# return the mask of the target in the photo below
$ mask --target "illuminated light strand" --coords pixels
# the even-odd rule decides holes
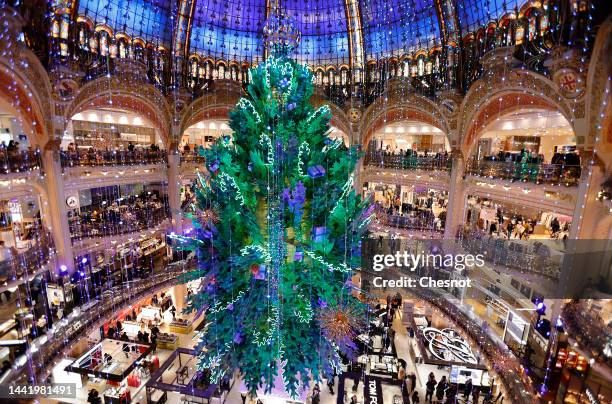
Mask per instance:
[[[334,150],[338,148],[343,142],[344,141],[340,138],[336,138],[338,139],[334,139],[332,143],[323,147],[322,152],[325,153],[331,150]]]
[[[330,107],[328,105],[324,105],[315,110],[306,120],[306,124],[310,124],[312,120],[318,117],[318,116],[331,113]]]
[[[270,345],[274,339],[274,334],[280,325],[280,319],[279,310],[276,306],[271,309],[272,313],[272,316],[267,318],[266,323],[270,324],[266,333],[265,338],[259,331],[255,330],[253,333],[254,341],[256,345],[260,347],[266,345]],[[279,346],[282,346],[282,340],[279,334]]]
[[[310,153],[310,149],[308,143],[304,140],[300,145],[298,151],[298,153],[297,174],[302,177],[306,175],[303,168],[304,167],[304,163],[302,160],[302,156],[304,152],[309,153]]]
[[[219,175],[221,179],[220,184],[220,188],[223,192],[227,192],[227,185],[225,181],[228,181],[230,186],[236,190],[236,195],[234,199],[237,201],[239,201],[241,206],[245,206],[245,200],[239,187],[234,178],[224,172]]]
[[[311,321],[313,317],[314,313],[314,312],[310,304],[308,304],[308,305],[304,307],[305,313],[303,313],[300,311],[296,309],[294,309],[294,314],[298,319],[299,321],[303,323],[307,323]],[[298,296],[302,301],[306,301],[306,299],[302,293],[299,293]]]
[[[251,101],[245,98],[241,98],[237,103],[237,107],[246,110],[250,110],[250,112],[254,115],[256,123],[261,123],[262,121],[261,117],[251,102]]]
[[[262,255],[262,257],[265,261],[267,263],[271,261],[271,257],[268,251],[263,247],[259,245],[250,245],[241,249],[240,252],[242,256],[245,256],[251,253],[250,250],[254,250]]]
[[[342,188],[343,191],[341,195],[338,199],[334,207],[331,211],[332,212],[329,213],[333,215],[342,200],[345,198],[352,187],[354,180],[354,174],[350,174],[349,178]]]
[[[343,263],[338,266],[336,266],[326,261],[321,257],[310,251],[306,251],[303,252],[307,255],[312,259],[320,264],[324,266],[330,271],[346,272],[350,272],[351,268],[347,266],[347,265]]]
[[[263,132],[260,137],[260,139],[259,143],[263,146],[267,146],[267,163],[264,164],[268,166],[273,166],[275,160],[274,157],[274,152],[271,138]]]
[[[235,304],[243,297],[245,292],[241,290],[238,294],[233,300],[224,305],[222,303],[218,303],[213,307],[208,310],[210,314],[213,314],[221,312],[229,309],[229,307]]]

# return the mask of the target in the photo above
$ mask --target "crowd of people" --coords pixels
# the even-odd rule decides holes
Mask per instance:
[[[25,147],[17,141],[11,140],[7,143],[4,141],[0,142],[0,173],[8,173],[29,171],[35,168],[40,167],[41,163],[39,150],[34,150],[31,146]]]
[[[486,156],[481,160],[471,159],[467,166],[467,172],[470,174],[514,181],[541,183],[555,183],[576,184],[581,172],[579,155],[575,153],[555,153],[552,158],[550,164],[546,164],[543,154],[534,153],[522,148],[519,152],[500,151],[492,155]]]
[[[139,195],[132,195],[115,200],[109,204],[89,205],[69,212],[70,233],[73,238],[81,237],[106,236],[132,232],[153,227],[168,217],[168,208],[165,196],[160,198],[156,193],[143,193]]]
[[[427,198],[418,198],[412,203],[401,203],[399,197],[383,202],[376,202],[376,208],[375,208],[377,223],[381,225],[412,230],[431,230],[440,231],[444,230],[446,219],[446,215],[447,199],[443,197],[428,196]],[[436,212],[434,212],[434,204],[436,207]]]
[[[399,149],[391,150],[388,146],[384,149],[376,149],[370,148],[365,157],[365,165],[372,165],[383,168],[401,169],[446,170],[450,169],[451,161],[450,155],[447,151],[441,152],[432,152],[428,150],[421,151],[417,151],[410,149],[405,150]]]
[[[124,165],[151,164],[162,162],[166,160],[166,152],[160,148],[157,144],[153,143],[146,147],[142,145],[129,142],[125,147],[122,143],[118,147],[101,149],[91,146],[85,149],[77,147],[76,143],[69,143],[66,149],[60,151],[61,162],[63,167],[82,166]]]
[[[479,217],[475,224],[478,230],[488,233],[492,237],[504,239],[520,239],[527,240],[534,234],[534,230],[538,223],[537,219],[527,217],[520,214],[513,214],[508,217],[503,214],[502,210],[499,206],[496,210],[496,215],[495,220],[485,220]],[[549,236],[553,239],[562,238],[566,239],[567,237],[570,225],[568,222],[561,223],[557,217],[553,217],[548,227]],[[467,222],[470,223],[472,211],[468,210]]]
[[[575,299],[564,306],[562,315],[565,326],[570,333],[580,342],[580,346],[602,359],[610,366],[612,366],[612,358],[605,354],[605,350],[609,348],[609,342],[612,337],[612,333],[610,330],[610,325],[606,323],[600,316],[595,315],[587,308],[584,300]]]

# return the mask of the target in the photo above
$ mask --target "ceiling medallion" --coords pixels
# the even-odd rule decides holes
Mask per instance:
[[[350,108],[348,111],[349,120],[353,123],[357,123],[361,118],[361,111],[357,108]]]
[[[558,87],[563,96],[571,99],[580,97],[584,93],[585,87],[584,78],[583,80],[582,76],[573,69],[569,68],[563,68],[555,73],[553,79],[555,83]]]

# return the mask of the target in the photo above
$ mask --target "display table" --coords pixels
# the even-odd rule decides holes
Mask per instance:
[[[158,335],[157,342],[157,347],[161,349],[167,349],[172,350],[177,348],[178,344],[178,336],[174,334],[161,333]]]
[[[193,331],[193,326],[192,321],[188,320],[178,319],[176,319],[170,323],[169,327],[169,331],[171,332],[183,334],[187,334]]]
[[[129,337],[133,339],[137,336],[139,331],[143,330],[140,323],[139,323],[135,321],[123,321],[122,324],[122,329]]]
[[[104,391],[104,400],[105,404],[127,404],[131,402],[131,394],[129,389],[125,388],[119,388],[121,389],[114,388],[110,388]]]
[[[162,317],[161,309],[159,307],[151,306],[146,306],[141,309],[141,311],[139,315],[139,320],[144,321],[155,321],[153,320],[161,321]]]
[[[372,362],[370,365],[370,370],[371,374],[375,374],[394,377],[392,378],[397,378],[398,368],[397,359],[393,357],[387,356],[382,357],[382,362]]]

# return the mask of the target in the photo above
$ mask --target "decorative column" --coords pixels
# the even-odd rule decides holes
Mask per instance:
[[[180,153],[178,149],[178,143],[175,141],[171,141],[168,149],[167,162],[167,169],[168,199],[171,216],[172,226],[172,230],[177,233],[182,232],[182,225],[183,217],[181,208],[180,195],[179,169],[180,163]],[[180,137],[177,134],[179,128],[175,125],[172,131],[173,139],[177,139]]]
[[[576,204],[573,215],[572,224],[569,235],[569,239],[607,239],[610,235],[610,227],[599,226],[610,213],[608,207],[597,199],[599,191],[606,180],[605,165],[596,154],[592,159],[587,153],[587,158],[584,159],[581,169],[581,174],[578,187]]]
[[[452,151],[452,165],[450,177],[448,203],[447,212],[444,235],[444,239],[455,239],[459,226],[463,224],[466,200],[464,179],[465,165],[465,161],[462,153],[458,150]]]
[[[50,216],[49,224],[51,233],[53,237],[57,253],[57,258],[58,268],[65,265],[70,273],[74,271],[74,256],[68,223],[66,199],[59,152],[60,140],[56,139],[48,142],[45,146],[42,153],[42,162],[45,172],[45,186],[47,191],[49,208],[47,212]]]

